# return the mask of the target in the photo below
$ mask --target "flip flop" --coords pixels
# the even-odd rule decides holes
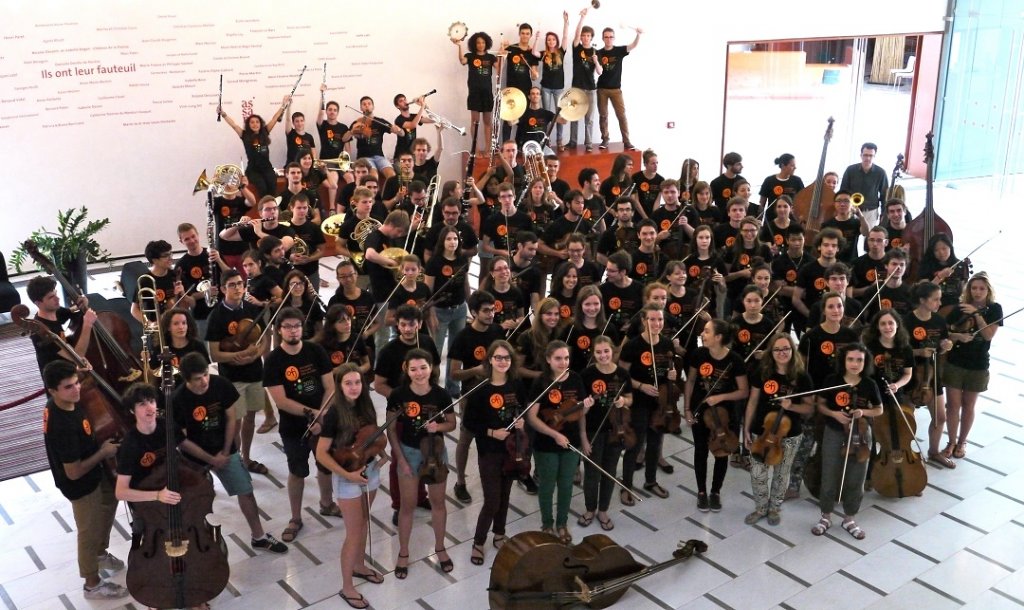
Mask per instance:
[[[582,527],[587,527],[593,522],[594,518],[594,513],[587,512],[578,517],[577,524]]]
[[[597,518],[603,531],[610,531],[614,529],[614,524],[610,518],[606,519],[607,520],[602,520],[599,518]]]
[[[358,578],[373,584],[382,584],[384,580],[383,576],[377,572],[373,571],[366,573],[360,573],[353,571],[353,577]]]
[[[264,475],[268,474],[269,470],[266,466],[255,460],[250,460],[247,466],[247,470],[252,473]]]
[[[279,423],[275,420],[271,421],[266,421],[255,431],[259,434],[264,434],[269,432],[275,428]]]
[[[635,505],[635,500],[632,495],[624,491],[620,491],[620,503],[625,506],[630,506],[630,507]]]
[[[370,604],[362,594],[352,597],[347,597],[341,590],[338,594],[351,608],[362,609],[369,608]],[[363,605],[355,605],[360,603]]]

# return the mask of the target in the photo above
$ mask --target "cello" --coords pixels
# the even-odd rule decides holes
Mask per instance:
[[[944,233],[953,241],[953,234],[949,226],[934,210],[934,160],[933,133],[929,132],[926,136],[924,155],[926,166],[926,198],[924,211],[908,223],[903,232],[903,239],[908,248],[908,254],[909,266],[906,273],[907,277],[917,279],[919,263],[929,242],[938,231]]]
[[[553,534],[532,531],[518,534],[510,538],[496,554],[488,587],[490,607],[495,610],[516,609],[541,610],[568,607],[606,608],[616,603],[635,582],[681,563],[693,555],[705,552],[708,548],[704,542],[692,539],[684,543],[680,542],[671,559],[649,566],[638,563],[626,549],[604,534],[591,534],[574,547],[563,543]]]
[[[832,137],[834,118],[828,117],[828,124],[824,136],[824,142],[818,168],[817,176],[813,185],[805,188],[795,195],[793,199],[793,213],[805,229],[805,238],[807,243],[812,243],[819,232],[824,221],[835,216],[834,192],[824,182],[825,165],[828,147]]]
[[[170,351],[164,346],[160,357],[163,363],[162,386],[165,407],[166,459],[163,465],[155,467],[138,486],[142,490],[157,490],[165,488],[181,493],[181,503],[173,505],[156,502],[141,502],[132,505],[134,518],[132,544],[128,557],[126,586],[133,597],[140,603],[157,608],[178,608],[199,606],[219,595],[226,587],[230,573],[227,557],[227,548],[219,527],[210,523],[214,493],[212,481],[205,469],[181,460],[176,445],[171,395],[174,386]]]
[[[141,379],[143,375],[143,367],[138,358],[126,351],[131,343],[131,332],[127,323],[117,313],[106,311],[96,311],[97,319],[92,328],[92,336],[85,358],[102,378],[120,394],[132,383]],[[83,297],[78,290],[38,248],[32,240],[28,240],[23,243],[23,247],[38,265],[51,274],[71,300],[77,301]],[[81,332],[81,328],[75,327],[72,331]]]
[[[886,497],[899,498],[921,494],[927,483],[927,473],[919,449],[916,453],[911,447],[911,440],[915,441],[916,428],[912,409],[908,418],[907,409],[900,405],[887,380],[883,378],[890,404],[886,406],[885,413],[880,417],[873,418],[872,429],[874,438],[881,445],[872,467],[871,483],[875,491]]]

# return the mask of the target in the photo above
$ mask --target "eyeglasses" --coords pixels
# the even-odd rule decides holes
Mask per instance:
[[[496,355],[492,355],[492,359],[496,361],[502,362],[506,362],[511,361],[511,356],[509,355],[500,355],[494,354]]]
[[[772,351],[774,353],[788,353],[792,351],[792,348],[787,346],[788,347],[773,348]]]
[[[296,330],[302,330],[302,324],[283,324],[279,327],[283,330],[289,331]]]
[[[225,283],[225,287],[231,289],[236,288],[240,288],[244,286],[244,282],[230,282],[226,284]]]

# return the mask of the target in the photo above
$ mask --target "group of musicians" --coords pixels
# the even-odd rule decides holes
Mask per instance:
[[[40,323],[61,340],[69,320],[77,334],[67,341],[34,340],[47,393],[45,445],[58,488],[71,500],[79,533],[79,565],[87,599],[126,597],[130,591],[102,577],[125,566],[106,550],[115,502],[178,504],[188,492],[150,480],[172,451],[216,475],[229,495],[235,495],[250,528],[252,549],[284,554],[303,529],[302,494],[313,454],[321,515],[345,520],[340,597],[354,609],[370,606],[353,579],[381,584],[383,576],[364,562],[370,512],[386,461],[399,545],[394,577],[407,578],[414,509],[430,509],[437,567],[447,573],[455,566],[446,549],[447,433],[456,436],[454,497],[464,505],[473,501],[466,482],[470,448],[475,440],[482,498],[469,561],[478,565],[504,544],[512,485],[538,497],[541,530],[567,546],[574,538],[568,522],[574,482],[583,486],[585,507],[575,524],[612,530],[611,499],[631,507],[641,497],[669,498],[657,475],[675,471],[662,452],[664,435],[692,428],[697,510],[718,512],[729,464],[750,471],[754,508],[744,521],[779,524],[784,500],[800,496],[802,482],[817,495],[822,513],[810,532],[825,534],[837,502],[842,504],[841,527],[857,540],[866,536],[854,517],[883,462],[868,422],[896,412],[891,425],[913,427],[914,407],[929,408],[926,460],[951,470],[965,454],[978,395],[987,389],[989,347],[1003,316],[989,278],[955,256],[951,237],[937,232],[922,248],[922,260],[908,268],[907,207],[872,160],[877,147],[866,142],[859,163],[815,181],[822,197],[834,199],[834,216],[812,231],[798,202],[805,191],[792,154],[776,158],[780,171],[764,180],[755,203],[738,153],[725,154],[721,176],[705,183],[694,160],[685,160],[679,180],[662,178],[654,151],[644,151],[639,172],[628,154],[618,155],[606,180],[590,167],[575,175],[576,189],[560,176],[557,154],[520,156],[516,140],[504,141],[481,179],[439,181],[431,144],[414,133],[426,120],[399,94],[395,123],[374,118],[372,98],[360,100],[361,116],[351,127],[338,122],[339,103],[324,103],[317,121],[320,155],[299,111],[291,114],[284,190],[269,159],[269,134],[290,100],[267,123],[253,114],[241,128],[222,114],[241,138],[249,160],[246,171],[210,185],[208,249],[191,223],[177,227],[186,254],[174,264],[171,244],[155,240],[145,247],[150,273],[130,297],[150,339],[129,375],[110,375],[106,358],[89,358],[109,345],[103,323],[81,298],[73,310],[61,307],[53,278],[34,278],[27,287]],[[271,471],[251,454],[257,413],[266,413],[262,433],[279,425],[291,518],[278,539],[263,530],[251,475]],[[81,402],[110,402],[122,421],[121,444],[98,434]],[[336,237],[338,288],[326,304],[319,296],[326,235]],[[393,169],[381,147],[385,133],[398,137]],[[160,367],[172,369],[164,396],[153,388]],[[316,159],[343,159],[355,139],[354,162],[328,167]],[[896,497],[921,494],[921,486],[882,491]],[[372,392],[386,404],[384,421],[373,407]],[[471,261],[479,257],[479,282],[470,276]]]

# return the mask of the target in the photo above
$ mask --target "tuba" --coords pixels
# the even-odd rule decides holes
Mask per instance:
[[[551,193],[551,187],[550,178],[547,173],[543,150],[538,142],[531,140],[524,143],[522,150],[524,157],[524,167],[527,178],[527,183],[530,184],[540,177],[544,182],[546,191]]]
[[[209,189],[215,197],[238,192],[241,186],[241,180],[244,173],[240,166],[232,164],[223,164],[215,167],[214,172],[214,176],[212,180],[208,179],[207,174],[205,169],[203,169],[194,186],[193,195],[205,189]]]

